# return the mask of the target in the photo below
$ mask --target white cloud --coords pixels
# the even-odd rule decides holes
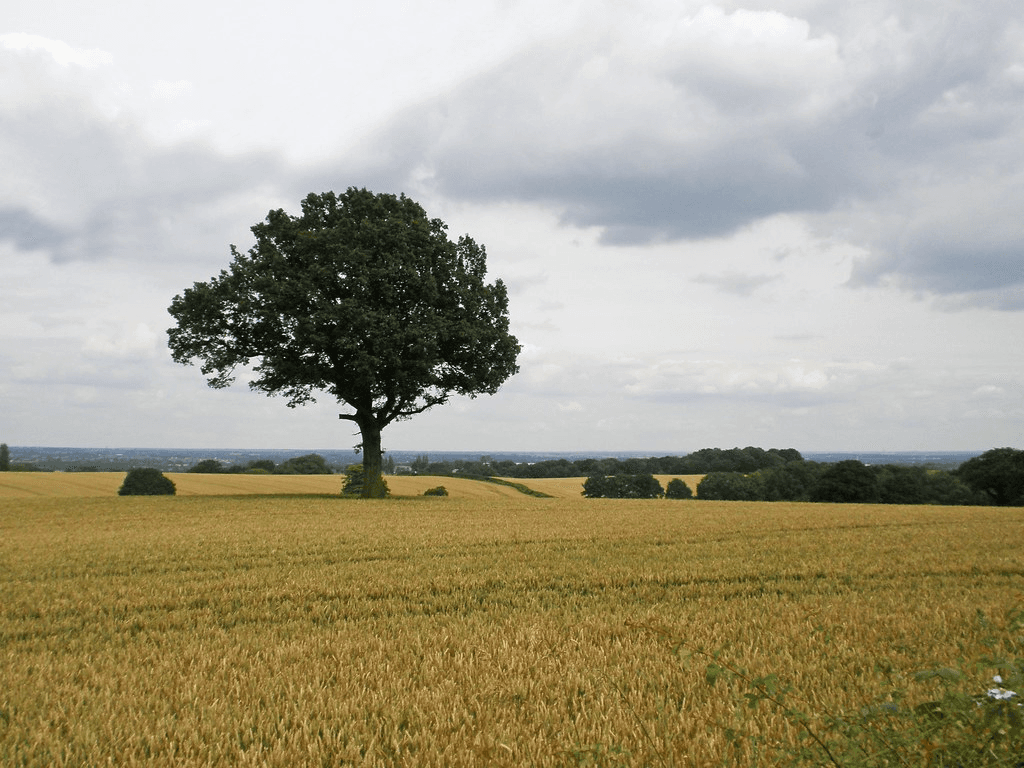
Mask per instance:
[[[630,396],[660,399],[691,398],[697,396],[721,396],[770,397],[796,394],[811,395],[845,396],[860,383],[877,372],[877,366],[871,363],[812,363],[801,360],[778,362],[751,363],[739,361],[698,359],[694,360],[664,360],[633,371],[632,376],[633,381],[624,388]]]
[[[116,335],[100,334],[92,334],[87,337],[82,348],[90,356],[102,358],[129,359],[154,359],[162,349],[162,339],[144,323],[140,323],[131,331],[123,330]]]
[[[94,68],[111,64],[114,59],[110,53],[97,49],[85,49],[75,48],[62,41],[26,33],[9,33],[0,35],[0,46],[12,51],[35,52],[42,52],[46,54],[56,63],[63,66],[73,65],[88,68]]]

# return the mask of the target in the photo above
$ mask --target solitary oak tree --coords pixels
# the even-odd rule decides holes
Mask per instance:
[[[365,479],[361,495],[376,498],[386,493],[381,476],[381,431],[385,426],[446,402],[452,394],[492,394],[517,370],[518,341],[509,331],[507,290],[501,280],[486,283],[486,250],[467,235],[452,243],[441,220],[428,218],[422,206],[407,197],[350,188],[343,194],[309,194],[298,217],[277,209],[251,228],[257,243],[244,255],[233,245],[230,269],[175,296],[168,310],[178,324],[167,332],[174,361],[187,365],[198,359],[211,387],[228,387],[239,366],[250,366],[255,376],[248,386],[269,395],[285,395],[289,408],[314,400],[315,392],[325,392],[351,409],[339,417],[355,422],[361,433]]]

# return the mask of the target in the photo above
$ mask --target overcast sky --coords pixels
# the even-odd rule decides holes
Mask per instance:
[[[712,446],[794,447],[800,450],[977,450],[1024,445],[1024,9],[1019,0],[776,0],[720,1],[348,0],[179,0],[175,4],[68,0],[6,0],[0,19],[0,440],[14,446],[344,448],[359,441],[330,398],[294,410],[243,385],[210,390],[197,368],[173,364],[165,342],[173,296],[228,266],[230,245],[251,246],[249,227],[280,206],[294,213],[306,193],[360,187],[407,195],[487,248],[490,276],[508,283],[513,331],[522,342],[521,371],[494,396],[460,399],[384,431],[385,448],[412,450],[641,450],[676,453]]]

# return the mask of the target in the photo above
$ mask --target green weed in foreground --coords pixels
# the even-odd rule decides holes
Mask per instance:
[[[733,721],[708,723],[724,735],[733,754],[762,755],[772,763],[792,766],[829,765],[839,768],[880,768],[884,766],[935,766],[943,768],[965,768],[999,766],[1024,767],[1024,705],[1020,692],[1024,692],[1024,609],[1015,606],[994,622],[980,612],[977,618],[983,632],[975,647],[967,650],[951,666],[917,671],[907,676],[885,660],[875,662],[875,669],[884,682],[883,691],[872,701],[852,710],[833,712],[813,702],[811,692],[801,692],[773,673],[758,676],[730,662],[722,651],[707,651],[675,638],[664,629],[648,624],[631,626],[652,632],[672,642],[674,652],[688,665],[700,659],[707,685],[725,690],[734,703]],[[757,712],[772,708],[797,729],[802,738],[791,744],[767,744],[751,725]]]

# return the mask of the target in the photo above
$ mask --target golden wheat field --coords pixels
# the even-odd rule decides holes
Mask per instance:
[[[165,476],[174,482],[178,496],[213,495],[261,495],[338,494],[344,481],[342,475],[272,475],[169,473]],[[22,472],[0,473],[0,498],[114,496],[124,480],[125,472],[66,473]],[[415,476],[388,476],[387,481],[393,495],[421,495],[426,489],[443,484],[452,496],[483,499],[520,496],[514,488],[459,478]],[[582,491],[582,480],[578,480],[579,488]]]
[[[344,478],[338,475],[268,475],[164,473],[176,483],[177,495],[253,495],[338,493]],[[70,473],[12,472],[0,474],[0,498],[53,496],[70,497],[115,495],[126,475],[122,472]],[[443,484],[451,496],[469,498],[514,497],[520,495],[514,488],[460,478],[420,476],[388,476],[386,480],[394,496],[420,495],[429,488]],[[558,478],[524,479],[506,478],[510,482],[519,483],[557,498],[575,498],[581,495],[585,478]],[[703,475],[679,475],[694,491]],[[663,485],[676,476],[659,474],[658,479]]]
[[[179,474],[177,497],[115,497],[117,481],[59,496],[4,493],[0,501],[0,765],[292,766],[661,765],[772,764],[727,741],[720,726],[736,718],[735,699],[706,684],[702,665],[684,661],[661,635],[637,625],[663,629],[757,674],[776,672],[812,703],[834,711],[857,707],[879,690],[878,662],[909,672],[955,659],[993,627],[979,625],[978,610],[993,618],[1021,600],[1024,584],[1024,509],[912,507],[687,501],[534,498],[494,485],[457,496],[451,478],[388,478],[394,493],[408,492],[404,480],[450,487],[452,497],[367,501],[337,497],[338,476],[325,487],[275,487],[272,497],[224,487],[220,495],[202,495]],[[799,737],[777,711],[761,708],[751,716],[765,744],[786,743]]]

